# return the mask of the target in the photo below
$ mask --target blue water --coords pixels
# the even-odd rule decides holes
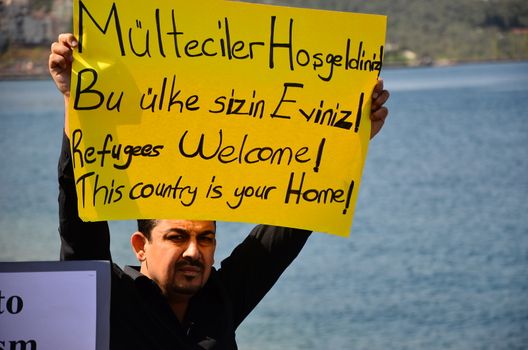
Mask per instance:
[[[390,117],[381,133],[371,144],[363,179],[351,237],[347,239],[315,233],[296,261],[238,331],[239,346],[245,349],[528,349],[528,63],[455,66],[451,67],[386,70],[383,75],[391,92]],[[58,257],[56,167],[62,124],[62,101],[51,82],[47,81],[0,82],[0,260],[54,260]],[[122,265],[135,263],[128,242],[129,233],[135,229],[132,222],[112,223],[112,250],[115,260]],[[244,235],[250,225],[220,222],[217,261],[221,260]]]

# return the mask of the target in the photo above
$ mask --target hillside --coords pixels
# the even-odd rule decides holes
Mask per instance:
[[[249,0],[249,2],[366,13],[388,15],[388,26],[385,65],[436,65],[475,61],[514,60],[528,60],[528,0],[440,0],[434,1],[412,0],[373,0],[369,1],[347,0]],[[69,0],[12,0],[9,5],[0,0],[0,13],[3,23],[0,27],[0,77],[6,77],[47,74],[46,64],[49,46],[58,33],[71,30],[63,23],[72,23],[65,13],[70,13],[67,6],[71,7]],[[19,6],[24,12],[24,19],[34,19],[39,26],[48,23],[48,30],[46,35],[40,32],[38,42],[32,33],[21,39],[19,33],[15,34],[9,28],[10,14],[15,6]]]
[[[528,60],[528,1],[524,0],[438,0],[434,1],[412,0],[381,0],[369,1],[347,0],[279,0],[277,1],[253,1],[284,5],[367,13],[382,14],[388,16],[387,44],[388,51],[385,64],[437,64],[470,61],[515,60]]]

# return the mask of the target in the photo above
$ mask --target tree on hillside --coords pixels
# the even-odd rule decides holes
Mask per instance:
[[[32,12],[43,10],[47,13],[51,11],[53,3],[53,0],[30,0],[29,3],[29,11]]]

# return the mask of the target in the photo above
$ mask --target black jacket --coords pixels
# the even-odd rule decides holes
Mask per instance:
[[[260,301],[302,249],[311,232],[301,230],[271,226],[259,225],[248,236],[221,264],[218,270],[214,268],[204,288],[191,298],[184,322],[179,322],[156,283],[138,272],[137,268],[127,266],[124,270],[113,264],[112,272],[110,329],[111,349],[236,349],[235,330]],[[61,260],[111,260],[109,228],[107,222],[84,222],[78,217],[77,202],[69,142],[65,135],[58,168],[59,182],[59,204],[61,247]]]

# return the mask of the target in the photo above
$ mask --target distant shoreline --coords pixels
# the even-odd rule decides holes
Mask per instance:
[[[4,75],[0,74],[0,81],[17,81],[38,80],[46,80],[50,79],[51,81],[51,77],[47,74],[8,74]]]
[[[382,71],[388,69],[400,69],[407,68],[411,69],[416,68],[437,68],[475,64],[483,64],[506,63],[527,62],[528,60],[518,59],[520,60],[481,60],[455,61],[436,64],[407,65],[401,64],[384,64]],[[41,66],[40,69],[35,69],[36,73],[28,72],[4,72],[0,71],[0,81],[14,81],[37,80],[46,80],[51,79],[46,68],[45,72]]]

